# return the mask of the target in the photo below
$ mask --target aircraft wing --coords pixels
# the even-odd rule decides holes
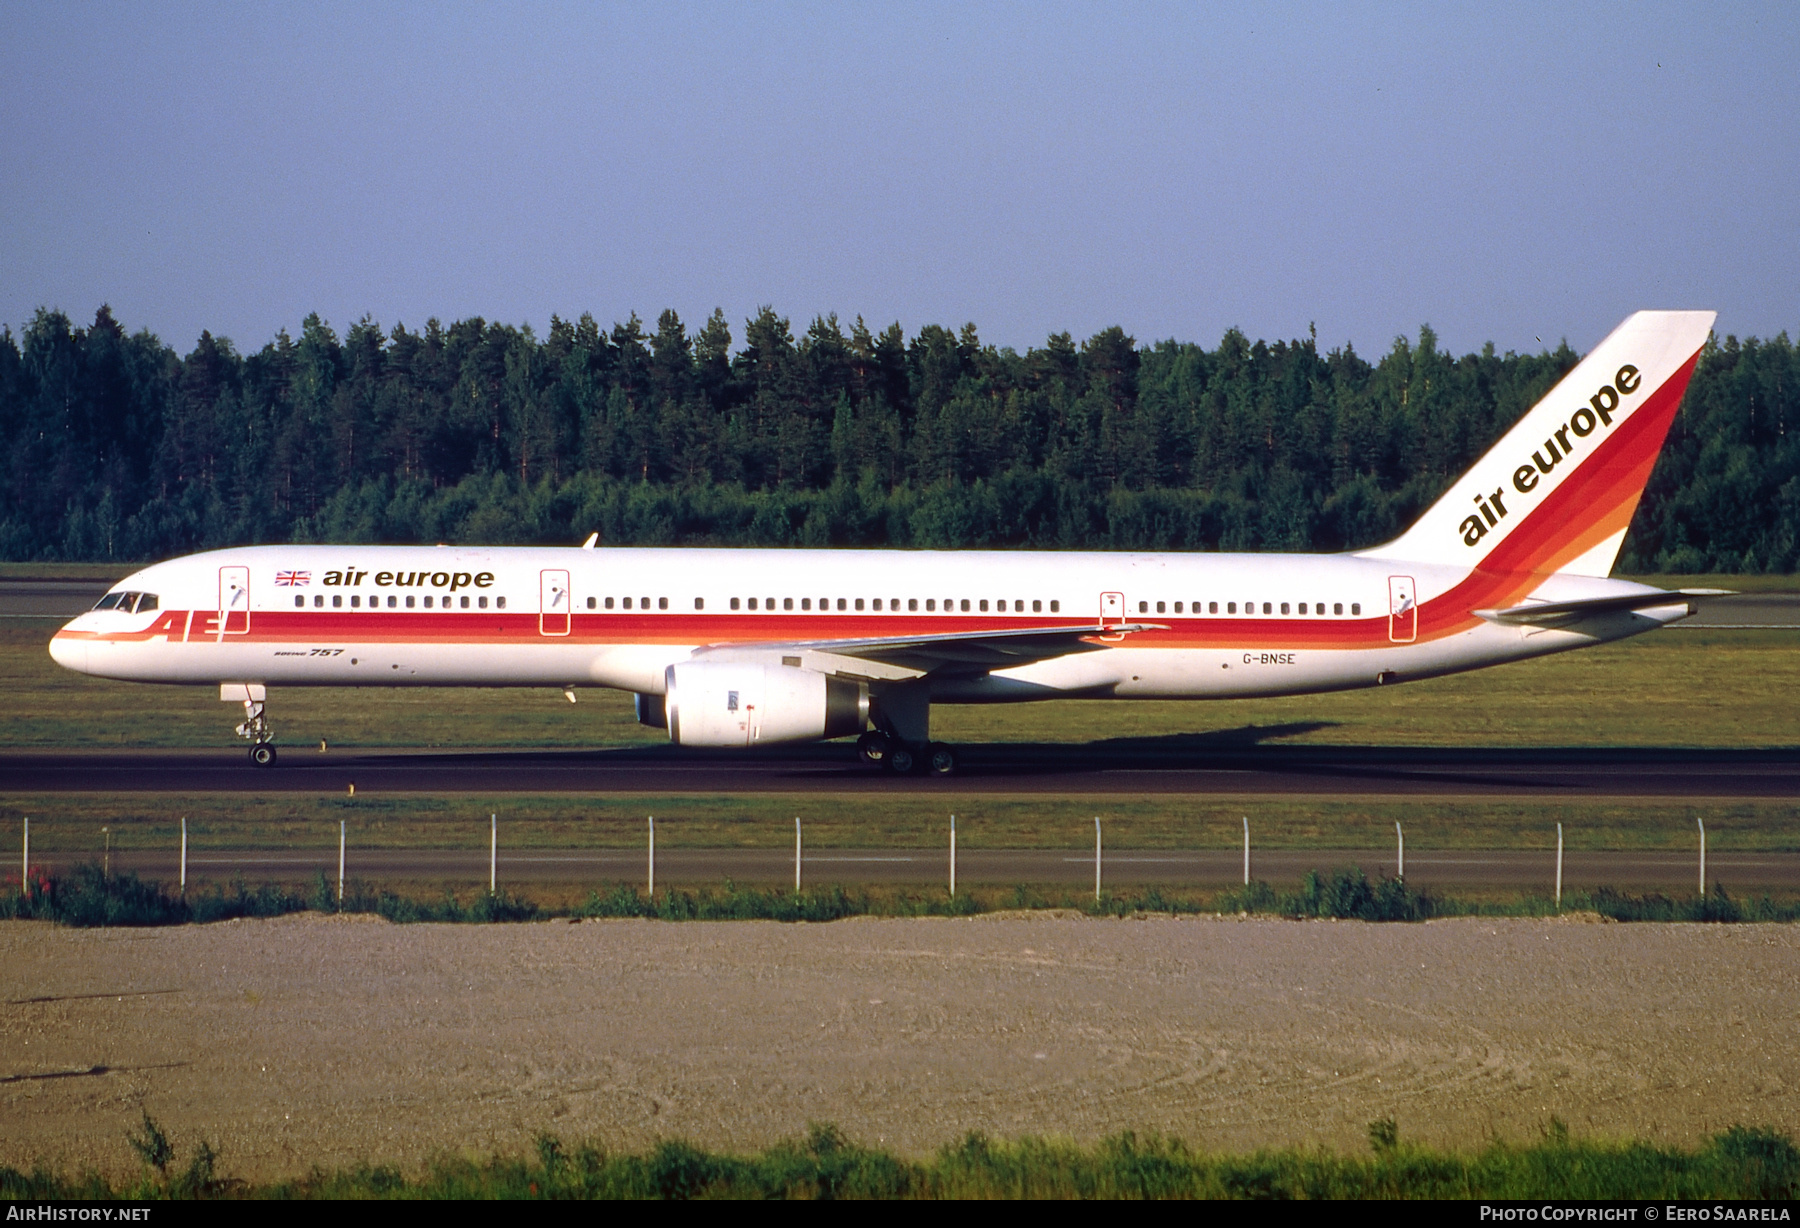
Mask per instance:
[[[914,675],[969,676],[1076,653],[1096,651],[1111,646],[1097,637],[1118,637],[1142,631],[1167,629],[1157,624],[1129,623],[1112,625],[1046,627],[886,637],[722,644],[700,650],[696,655],[736,655],[815,654],[887,666]]]
[[[1613,596],[1565,601],[1531,603],[1505,609],[1473,611],[1477,616],[1496,624],[1534,626],[1558,626],[1594,616],[1669,605],[1689,604],[1689,613],[1694,611],[1689,599],[1693,597],[1724,595],[1728,590],[1685,589],[1681,590],[1657,590]]]

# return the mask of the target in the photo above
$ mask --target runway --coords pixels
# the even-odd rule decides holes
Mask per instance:
[[[1556,876],[1553,851],[1408,849],[1405,880],[1421,888],[1496,887],[1551,890]],[[497,885],[646,883],[649,868],[646,849],[535,848],[502,850],[495,859]],[[948,847],[924,849],[814,849],[802,855],[803,885],[948,884]],[[1102,855],[1102,884],[1113,889],[1148,886],[1228,887],[1243,882],[1242,849],[1120,850]],[[656,884],[791,886],[794,876],[794,849],[786,848],[658,848]],[[1637,850],[1626,852],[1572,851],[1565,856],[1564,888],[1694,891],[1699,877],[1696,854]],[[1064,884],[1091,887],[1095,878],[1093,849],[969,849],[957,853],[958,885]],[[378,882],[488,883],[488,850],[360,849],[346,850],[346,878]],[[306,882],[321,872],[335,882],[338,850],[208,850],[189,853],[189,884],[229,881],[240,874],[247,882]],[[1309,871],[1357,867],[1372,878],[1397,874],[1395,848],[1381,849],[1315,849],[1252,851],[1252,876],[1272,884],[1293,885]],[[1800,853],[1713,853],[1707,859],[1707,880],[1734,892],[1800,888]],[[178,879],[178,853],[172,850],[114,852],[111,868],[168,883]],[[92,854],[56,853],[32,859],[52,871],[94,859]]]
[[[962,747],[962,768],[952,778],[898,777],[861,766],[846,743],[774,748],[752,752],[712,752],[662,746],[621,750],[450,751],[285,749],[275,768],[253,769],[241,750],[0,751],[0,792],[277,793],[412,793],[457,794],[924,794],[1284,796],[1298,798],[1368,797],[1590,801],[1614,798],[1657,800],[1729,799],[1790,801],[1800,797],[1800,749],[1495,749],[1252,744],[1244,730],[1067,744],[975,744]]]

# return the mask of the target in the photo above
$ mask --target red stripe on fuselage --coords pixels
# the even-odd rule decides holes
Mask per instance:
[[[1079,631],[1095,628],[1088,620],[1047,620],[1041,617],[997,618],[868,615],[860,618],[782,613],[774,615],[671,613],[641,615],[575,614],[569,635],[541,635],[537,613],[491,614],[254,610],[249,633],[224,635],[223,643],[336,645],[389,643],[418,645],[547,643],[713,645],[894,638],[940,634],[980,634],[1063,625]],[[1176,648],[1365,648],[1389,644],[1386,616],[1278,616],[1262,617],[1137,615],[1170,629],[1130,633],[1108,646]],[[117,642],[144,642],[165,637],[165,631],[149,630],[117,633],[59,632],[62,636]],[[186,641],[199,650],[221,641],[215,633]],[[171,643],[182,643],[178,633],[168,636]]]

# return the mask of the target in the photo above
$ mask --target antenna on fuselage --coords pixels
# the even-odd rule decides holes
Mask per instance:
[[[580,548],[584,550],[593,550],[597,545],[599,536],[597,531],[590,534]]]

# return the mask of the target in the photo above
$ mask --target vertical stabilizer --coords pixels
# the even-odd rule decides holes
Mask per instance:
[[[1604,577],[1610,570],[1717,313],[1710,312],[1642,311],[1631,316],[1593,350],[1397,540],[1361,553],[1364,557],[1540,574],[1557,572]]]

